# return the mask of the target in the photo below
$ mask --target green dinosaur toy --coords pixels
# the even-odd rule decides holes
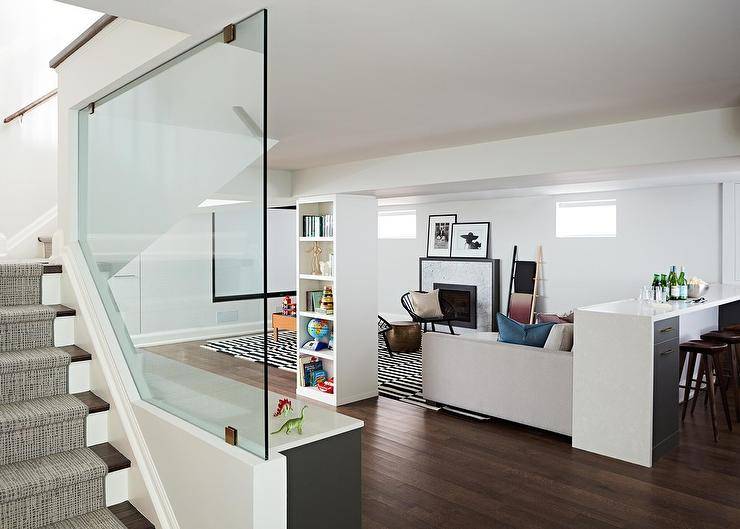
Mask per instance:
[[[302,434],[302,429],[304,418],[304,411],[308,406],[304,405],[301,410],[299,417],[289,419],[276,431],[271,433],[272,435],[277,434],[283,432],[287,435],[293,430],[297,430],[298,434]]]

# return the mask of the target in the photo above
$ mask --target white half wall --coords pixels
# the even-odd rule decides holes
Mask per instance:
[[[232,529],[284,529],[287,525],[287,502],[286,459],[279,453],[266,462],[238,447],[230,446],[211,435],[145,402],[139,402],[134,405],[136,415],[156,464],[158,474],[166,490],[181,529],[227,528]]]
[[[501,308],[505,311],[513,246],[519,245],[519,259],[534,260],[537,245],[542,243],[544,264],[539,311],[562,312],[581,306],[638,296],[640,286],[650,283],[653,273],[666,272],[671,264],[685,265],[689,276],[697,275],[710,282],[719,282],[721,274],[721,184],[704,184],[691,186],[641,189],[606,193],[491,199],[409,205],[383,209],[415,209],[417,216],[417,239],[378,240],[379,294],[379,309],[381,313],[403,314],[399,299],[404,292],[418,287],[418,257],[426,255],[426,239],[428,215],[457,213],[459,222],[491,221],[491,257],[501,259]],[[613,238],[581,238],[559,239],[555,237],[555,202],[566,200],[588,200],[614,198],[617,202],[617,236]]]

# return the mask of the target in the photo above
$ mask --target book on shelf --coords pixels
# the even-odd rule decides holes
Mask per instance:
[[[311,312],[317,312],[321,305],[321,299],[323,295],[323,290],[313,290],[311,291],[306,291],[306,311]]]
[[[332,214],[328,214],[324,215],[303,215],[303,237],[332,237],[333,233],[334,223]]]
[[[310,376],[310,386],[317,386],[321,382],[325,382],[328,377],[327,373],[324,369],[320,369],[312,372]]]
[[[299,357],[299,373],[301,374],[300,381],[300,385],[303,387],[315,385],[315,383],[312,383],[313,379],[312,376],[315,371],[323,371],[323,362],[316,357],[312,356],[310,357]]]

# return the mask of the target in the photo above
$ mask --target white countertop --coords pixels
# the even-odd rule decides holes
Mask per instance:
[[[722,284],[712,284],[703,296],[705,301],[701,303],[692,303],[691,300],[685,301],[670,301],[665,304],[661,304],[633,299],[617,301],[580,308],[577,310],[610,314],[628,315],[650,317],[654,322],[710,308],[740,300],[740,285]]]
[[[342,414],[307,399],[291,398],[293,412],[283,417],[272,417],[273,413],[276,409],[278,401],[283,396],[269,391],[268,396],[269,413],[268,426],[270,434],[269,444],[271,453],[280,452],[338,435],[363,427],[365,422]],[[304,405],[306,406],[302,435],[294,431],[287,435],[281,432],[273,434],[289,419],[300,415],[301,410]]]

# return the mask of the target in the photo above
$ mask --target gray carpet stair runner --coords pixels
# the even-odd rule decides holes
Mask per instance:
[[[86,420],[90,409],[81,401],[68,393],[68,369],[71,359],[70,353],[53,346],[53,322],[56,315],[55,309],[41,305],[41,280],[43,265],[35,263],[0,264],[0,529],[84,529],[101,528],[120,529],[125,527],[105,506],[105,477],[109,468],[102,459],[86,446]]]

